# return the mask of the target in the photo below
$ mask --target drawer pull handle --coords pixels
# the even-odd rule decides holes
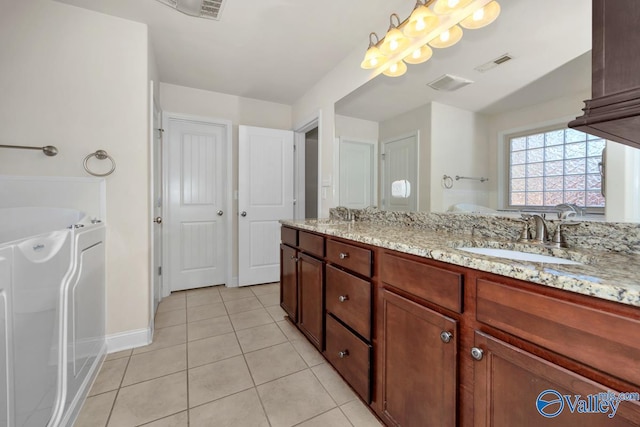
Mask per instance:
[[[295,261],[293,262],[298,262],[299,260],[299,258],[295,256],[291,256],[291,259]]]
[[[349,352],[348,349],[346,349],[343,351],[338,352],[338,357],[341,358],[341,359],[346,357],[349,356]]]
[[[441,340],[445,343],[449,343],[453,337],[453,335],[452,333],[447,331],[443,331],[440,335]]]
[[[348,295],[342,295],[338,297],[339,302],[341,302],[341,303],[349,300],[349,299]]]
[[[474,346],[471,350],[471,354],[472,358],[478,361],[482,360],[483,358],[484,352],[482,349],[475,347]]]
[[[349,257],[349,253],[340,253],[339,256],[340,259],[345,259]]]

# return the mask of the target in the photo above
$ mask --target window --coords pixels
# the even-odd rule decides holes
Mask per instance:
[[[601,193],[601,180],[600,169],[601,155],[606,143],[604,139],[571,129],[562,129],[507,136],[509,156],[509,189],[508,200],[511,207],[543,208],[555,206],[562,203],[568,203],[589,208],[604,208],[605,200]]]

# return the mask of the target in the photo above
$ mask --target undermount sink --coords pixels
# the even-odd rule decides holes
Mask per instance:
[[[495,257],[521,261],[549,263],[571,265],[582,265],[582,263],[563,258],[552,256],[525,252],[512,250],[481,247],[458,247],[457,249],[467,252]]]

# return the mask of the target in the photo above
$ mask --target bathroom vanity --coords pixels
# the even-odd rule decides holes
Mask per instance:
[[[640,255],[580,249],[555,251],[551,253],[580,263],[572,265],[511,260],[461,251],[459,246],[515,247],[507,240],[379,223],[309,220],[297,222],[283,220],[281,254],[281,302],[289,317],[387,426],[396,426],[635,426],[640,425],[640,402],[633,399],[621,402],[612,416],[613,409],[605,405],[595,406],[594,413],[579,413],[579,408],[588,409],[600,393],[640,391]],[[555,396],[561,396],[558,403],[545,406]],[[544,251],[548,249],[522,246],[525,250]]]

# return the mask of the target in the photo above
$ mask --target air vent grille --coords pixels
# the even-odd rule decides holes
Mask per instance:
[[[429,83],[427,85],[436,90],[449,92],[457,90],[469,84],[473,83],[473,81],[460,77],[448,74],[442,76]]]
[[[221,15],[223,8],[224,0],[201,0],[201,5],[198,14],[197,9],[193,10],[195,5],[197,8],[197,4],[193,4],[194,0],[158,0],[156,0],[177,10],[192,16],[216,20],[220,20]],[[189,10],[188,12],[183,8],[178,5],[182,1],[182,7],[186,6]]]
[[[219,20],[220,14],[222,10],[222,6],[223,0],[204,0],[202,5],[201,16],[205,16],[211,19]]]
[[[485,72],[513,59],[513,58],[514,57],[509,54],[503,54],[503,55],[477,67],[474,69],[480,72]]]

